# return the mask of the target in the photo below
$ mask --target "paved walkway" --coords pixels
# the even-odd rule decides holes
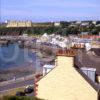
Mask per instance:
[[[13,83],[2,86],[0,86],[0,93],[2,93],[11,89],[12,89],[25,86],[29,85],[33,85],[33,79],[28,79],[30,80],[26,80],[19,82]]]

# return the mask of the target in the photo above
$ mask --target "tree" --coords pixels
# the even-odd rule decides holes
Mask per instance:
[[[97,35],[98,33],[97,29],[93,29],[92,32],[93,35]]]

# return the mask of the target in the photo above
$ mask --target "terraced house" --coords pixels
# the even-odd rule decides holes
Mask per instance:
[[[59,50],[57,54],[56,60],[56,64],[54,69],[53,69],[47,74],[41,78],[39,79],[40,76],[39,75],[35,77],[35,84],[34,82],[35,88],[35,96],[40,97],[38,98],[42,98],[45,100],[100,100],[100,90],[99,81],[100,73],[99,75],[100,60],[99,58],[100,56],[98,56],[99,61],[95,61],[96,60],[95,57],[98,55],[94,56],[94,62],[91,61],[93,60],[88,57],[92,58],[88,55],[93,51],[89,51],[87,54],[86,51],[82,49],[79,55],[84,56],[82,58],[79,56],[78,58],[78,53],[77,55],[76,50]],[[96,63],[96,67],[95,65]],[[78,51],[79,53],[79,50]],[[95,54],[95,51],[94,52]]]

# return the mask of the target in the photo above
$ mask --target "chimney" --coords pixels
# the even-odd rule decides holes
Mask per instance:
[[[78,49],[86,48],[85,47],[85,45],[81,43],[77,44],[74,44],[73,48]]]
[[[58,50],[58,51],[56,55],[57,55],[56,63],[57,67],[65,66],[68,67],[67,65],[69,64],[70,66],[74,66],[74,56],[76,55],[76,51],[73,49],[63,49],[65,50],[62,49]]]
[[[75,56],[76,52],[74,49],[66,49],[62,50],[64,49],[60,49],[58,50],[56,55],[59,56],[60,56],[73,57]]]

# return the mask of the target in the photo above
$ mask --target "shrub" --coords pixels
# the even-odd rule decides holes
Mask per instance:
[[[4,96],[2,100],[42,100],[44,99],[40,99],[33,97],[28,97],[24,96],[24,97],[12,96]]]

